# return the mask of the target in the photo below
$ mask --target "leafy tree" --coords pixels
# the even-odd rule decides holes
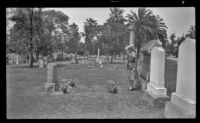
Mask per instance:
[[[70,26],[70,30],[69,28],[70,32],[70,36],[69,34],[70,38],[69,37],[68,42],[66,43],[68,47],[68,51],[74,53],[75,53],[79,50],[79,46],[80,38],[81,38],[79,33],[78,30],[79,30],[78,26],[74,23],[71,25]]]
[[[176,34],[174,33],[173,32],[170,36],[171,44],[175,45],[176,41],[175,42]]]
[[[177,46],[175,56],[178,57],[178,51],[179,47],[184,40],[186,39],[184,33],[182,36],[177,38]]]
[[[123,50],[125,46],[126,45],[128,40],[126,40],[127,34],[129,33],[127,27],[124,23],[125,21],[125,19],[123,15],[124,10],[119,8],[114,7],[116,8],[110,8],[111,14],[110,12],[110,17],[108,18],[106,23],[105,24],[104,28],[106,33],[104,33],[104,36],[109,40],[106,43],[109,53],[111,56],[111,64],[112,62],[113,56],[117,55],[115,54],[120,54]]]
[[[171,44],[170,42],[169,48],[170,54],[176,55],[175,54],[176,50],[177,46],[176,48],[177,40],[175,40],[176,36],[175,32],[174,34],[173,32],[170,36]]]
[[[67,37],[68,37],[68,21],[69,17],[63,13],[59,11],[50,10],[44,11],[43,12],[41,8],[17,8],[14,12],[13,16],[9,18],[15,23],[13,27],[12,26],[11,37],[11,41],[12,41],[11,45],[17,52],[24,50],[23,52],[27,52],[28,50],[31,59],[30,63],[30,67],[33,67],[33,60],[34,62],[33,54],[35,51],[37,58],[36,56],[37,59],[39,54],[46,56],[51,54],[55,51],[59,50],[63,50],[63,42],[65,42]]]
[[[186,34],[186,37],[190,37],[191,39],[195,39],[196,37],[196,31],[195,26],[191,25],[193,26],[190,26],[190,30],[188,32],[190,33]]]
[[[39,20],[40,22],[40,16],[42,9],[38,8],[19,8],[15,9],[13,16],[12,16],[8,19],[11,19],[15,23],[12,29],[11,33],[11,40],[14,45],[15,43],[15,51],[20,52],[22,48],[20,48],[19,47],[24,47],[25,50],[28,51],[28,52],[30,56],[30,67],[34,67],[33,66],[34,59],[33,54],[35,48],[34,44],[36,37],[35,38],[36,32],[36,28],[38,28],[39,29],[41,25],[40,26]]]
[[[82,51],[86,52],[87,51],[85,43],[81,42],[79,44],[80,51]]]
[[[70,35],[69,28],[69,22],[68,24],[69,17],[67,15],[60,11],[50,10],[48,10],[43,12],[43,21],[44,25],[43,42],[45,39],[46,43],[43,46],[47,45],[48,46],[47,48],[49,49],[43,49],[45,50],[41,53],[44,55],[48,55],[54,52],[58,51],[62,51],[62,54],[66,49],[66,45],[69,40]],[[62,60],[63,58],[63,53],[62,55]],[[50,52],[47,52],[48,51]]]

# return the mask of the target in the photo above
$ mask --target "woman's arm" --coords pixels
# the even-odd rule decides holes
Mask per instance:
[[[126,65],[126,69],[130,68],[129,67],[129,55],[127,53]]]

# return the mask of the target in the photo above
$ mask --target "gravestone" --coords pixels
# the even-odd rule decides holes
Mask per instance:
[[[46,67],[48,63],[48,61],[47,57],[44,57],[43,59],[43,63],[44,67]]]
[[[78,57],[76,53],[75,56],[75,64],[76,64],[80,63],[78,62],[78,58],[76,57]]]
[[[149,81],[150,77],[149,79],[150,75],[150,71],[151,55],[151,50],[155,47],[162,47],[161,42],[158,40],[153,40],[147,43],[147,44],[143,46],[141,50],[142,56],[142,66],[141,70],[140,75],[144,80]]]
[[[99,59],[100,55],[100,49],[98,47],[97,59],[96,57],[96,62],[99,63],[100,57]]]
[[[39,59],[39,68],[44,68],[44,61],[41,59]]]
[[[143,97],[146,96],[145,99],[148,99],[148,103],[149,102],[155,106],[163,106],[164,108],[165,102],[169,100],[169,97],[167,95],[167,89],[165,87],[165,81],[164,77],[165,67],[165,50],[161,47],[154,47],[151,52],[151,63],[150,68],[151,66],[150,73],[150,81],[147,85],[147,90],[144,91],[146,92]]]
[[[57,65],[54,63],[49,63],[47,67],[47,83],[44,85],[51,85],[56,87],[52,88],[56,91],[58,91],[59,87],[59,84],[57,80]],[[48,90],[47,87],[46,90]]]
[[[78,59],[76,54],[72,56],[71,55],[71,59],[70,63],[74,64],[78,64]]]
[[[16,64],[19,64],[19,55],[16,55]]]
[[[11,64],[16,64],[16,55],[17,54],[13,53],[11,55]]]
[[[99,62],[101,68],[103,68],[102,62],[101,58]]]
[[[155,95],[160,95],[165,96],[167,95],[167,91],[165,87],[164,88],[165,82],[164,76],[165,68],[165,50],[163,48],[159,47],[156,47],[152,49],[151,54],[151,62],[150,69],[151,67],[150,72],[150,81],[147,85],[147,91],[150,92]]]
[[[182,42],[182,43],[179,47],[178,62],[177,79],[176,92],[172,93],[171,100],[171,101],[166,103],[165,108],[165,117],[168,118],[195,118],[196,116],[196,70],[196,45],[196,40],[194,39],[186,39],[186,40]]]
[[[154,47],[160,47],[162,46],[160,41],[158,40],[153,40],[147,43],[147,44],[143,46],[141,50],[142,55],[141,59],[142,57],[142,61],[141,68],[139,70],[141,82],[141,88],[142,90],[146,90],[147,86],[147,82],[148,84],[150,80],[150,72],[151,56],[151,52]]]

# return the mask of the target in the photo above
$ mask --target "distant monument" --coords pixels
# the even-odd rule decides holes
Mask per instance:
[[[129,44],[131,44],[129,45],[134,44],[135,34],[134,30],[133,29],[133,25],[132,25],[129,27],[130,31],[130,39]]]
[[[100,61],[100,49],[98,47],[98,51],[96,61],[98,64]]]
[[[38,61],[39,63],[39,68],[44,68],[44,61],[42,57],[40,56]]]
[[[19,62],[19,55],[17,53],[16,58],[16,63],[18,66]]]
[[[49,63],[47,66],[47,83],[45,83],[45,90],[49,90],[58,91],[59,87],[59,84],[57,80],[57,64],[55,63]]]

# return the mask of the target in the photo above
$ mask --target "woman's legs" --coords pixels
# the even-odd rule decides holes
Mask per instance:
[[[134,80],[130,80],[130,90],[133,90],[133,86]]]
[[[133,72],[132,74],[132,69],[130,69],[129,72],[129,80],[130,88],[128,89],[133,90],[133,86],[134,80],[132,78],[133,74],[132,76]]]

